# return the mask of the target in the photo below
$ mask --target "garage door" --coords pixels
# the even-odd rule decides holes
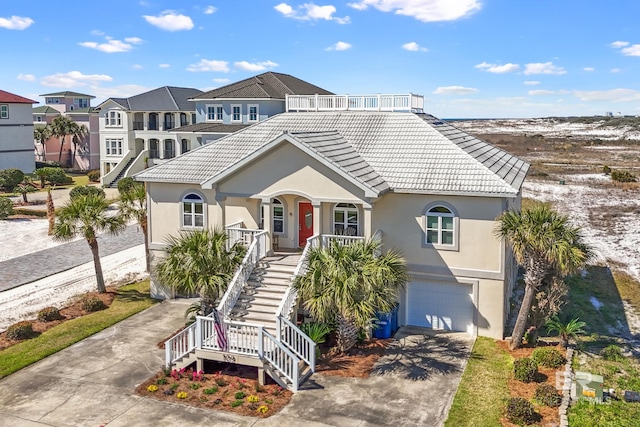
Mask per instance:
[[[454,331],[463,331],[473,335],[474,331],[473,315],[474,311],[473,296],[473,289],[472,285],[458,283],[414,281],[407,288],[407,325]]]

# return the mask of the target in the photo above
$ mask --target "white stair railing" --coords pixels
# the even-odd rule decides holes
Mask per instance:
[[[327,247],[331,245],[331,243],[335,243],[341,245],[348,245],[356,241],[365,240],[365,237],[359,236],[337,235],[321,235],[323,248]]]
[[[290,350],[280,342],[272,335],[261,328],[262,342],[261,357],[268,361],[277,371],[291,382],[292,386],[292,391],[296,392],[299,386],[300,364],[300,359]]]
[[[267,232],[262,230],[248,230],[253,232],[253,239],[241,264],[238,268],[219,304],[217,308],[220,313],[224,316],[229,316],[250,275],[260,259],[266,255],[266,236]]]
[[[295,354],[309,365],[311,372],[315,372],[316,352],[316,343],[312,340],[301,330],[293,323],[285,318],[279,316],[277,323],[277,328],[279,332],[279,336],[277,338],[283,343]]]
[[[175,335],[165,342],[165,363],[166,367],[170,367],[173,363],[193,351],[196,347],[196,323],[193,323]]]

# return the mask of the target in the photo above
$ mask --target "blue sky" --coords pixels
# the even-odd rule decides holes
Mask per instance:
[[[442,118],[536,117],[603,114],[607,111],[631,115],[640,114],[640,1],[630,0],[607,2],[588,0],[369,0],[296,2],[263,0],[221,1],[112,0],[107,2],[39,2],[1,0],[0,15],[0,89],[41,101],[40,94],[69,90],[95,95],[94,106],[108,97],[127,97],[165,85],[191,87],[207,90],[270,70],[290,74],[339,94],[414,93],[425,95],[425,111]]]

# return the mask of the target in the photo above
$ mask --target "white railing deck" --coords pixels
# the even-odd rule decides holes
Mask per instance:
[[[398,112],[424,112],[424,96],[410,93],[408,94],[386,94],[362,95],[286,95],[286,112],[301,111],[375,111]]]

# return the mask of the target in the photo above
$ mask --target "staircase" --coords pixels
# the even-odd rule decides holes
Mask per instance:
[[[110,184],[109,182],[108,188],[117,188],[117,185],[120,179],[122,179],[130,167],[136,159],[136,157],[131,157],[125,165],[121,170],[120,172]]]

